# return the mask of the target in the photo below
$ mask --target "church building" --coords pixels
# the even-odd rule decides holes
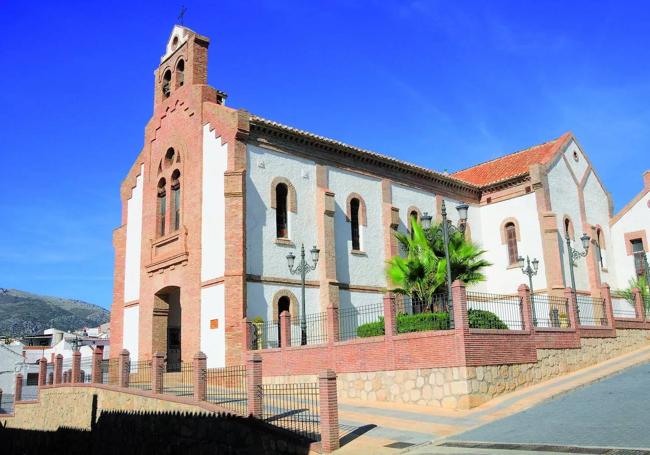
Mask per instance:
[[[443,200],[451,221],[458,223],[457,205],[469,204],[465,234],[487,251],[484,257],[493,264],[486,271],[487,280],[475,288],[492,293],[515,294],[519,283],[528,282],[518,265],[519,256],[539,259],[539,270],[533,281],[536,292],[562,294],[570,282],[565,235],[576,249],[582,251],[582,233],[589,235],[588,255],[574,265],[577,292],[598,296],[602,283],[609,283],[613,289],[626,287],[629,279],[645,273],[643,257],[650,250],[650,170],[643,175],[643,191],[618,214],[613,214],[613,201],[577,139],[570,133],[521,151],[448,175],[295,128],[226,105],[227,94],[208,85],[207,70],[209,39],[183,26],[174,27],[154,76],[154,113],[145,128],[144,144],[121,186],[122,221],[112,237],[115,250],[114,296],[111,313],[111,356],[127,348],[133,360],[149,360],[154,352],[165,353],[169,362],[189,361],[198,350],[207,354],[209,368],[242,363],[246,322],[258,317],[266,321],[277,321],[279,313],[287,309],[295,319],[300,315],[300,277],[290,272],[286,257],[291,253],[298,257],[303,244],[310,264],[314,245],[319,251],[317,266],[306,278],[306,314],[325,312],[329,308],[356,308],[381,301],[390,285],[386,278],[386,261],[399,252],[393,231],[408,232],[410,219],[428,214],[440,221]]]

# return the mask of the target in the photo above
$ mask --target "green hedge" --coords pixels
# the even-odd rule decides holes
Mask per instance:
[[[397,317],[397,334],[434,330],[444,330],[449,328],[449,317],[448,313],[442,312],[438,313],[400,314]],[[468,314],[469,324],[470,328],[499,329],[508,329],[508,326],[493,313],[488,311],[483,310],[469,309]],[[357,336],[361,338],[385,335],[384,318],[380,317],[378,321],[360,325],[357,329]]]
[[[490,329],[508,329],[508,326],[495,314],[489,311],[484,310],[472,309],[468,309],[469,328]]]

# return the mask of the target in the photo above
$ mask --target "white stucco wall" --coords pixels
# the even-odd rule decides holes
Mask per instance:
[[[337,277],[340,282],[357,285],[386,287],[385,268],[384,235],[384,224],[382,218],[382,192],[380,180],[360,174],[329,168],[329,189],[335,193],[336,212],[334,216],[337,272]],[[351,225],[346,219],[346,206],[347,198],[352,193],[357,193],[363,198],[366,208],[367,226],[360,225],[360,244],[362,255],[352,254]]]
[[[611,235],[609,225],[610,216],[608,195],[593,172],[589,172],[584,190],[585,209],[587,220],[592,226],[600,226],[602,233],[605,247],[601,249],[603,260],[603,266],[602,268],[597,264],[599,270],[601,282],[610,284],[613,288],[616,284],[612,282],[613,276],[610,272],[609,255],[611,248]],[[595,231],[588,234],[596,235]]]
[[[201,280],[205,281],[223,276],[225,264],[225,209],[224,186],[224,173],[227,168],[227,144],[223,144],[220,137],[215,137],[215,131],[210,131],[210,125],[203,125],[203,165],[202,188],[203,195],[202,200],[202,226],[201,237],[202,241],[201,274]]]
[[[426,212],[435,219],[436,203],[435,194],[418,189],[412,188],[397,184],[393,184],[391,189],[392,191],[392,206],[399,208],[400,225],[397,229],[401,232],[407,232],[409,224],[409,208],[414,207],[419,210],[422,215]]]
[[[517,244],[518,254],[524,257],[529,256],[532,261],[535,257],[541,261],[537,275],[533,277],[533,287],[537,289],[546,288],[546,283],[543,256],[543,249],[536,200],[534,192],[518,197],[480,207],[480,238],[477,234],[472,223],[472,239],[487,251],[483,257],[494,265],[485,270],[487,280],[470,288],[474,290],[483,290],[488,292],[512,294],[517,292],[517,287],[523,283],[528,284],[528,279],[518,267],[510,268],[507,245],[502,242],[501,227],[506,219],[514,219],[519,226],[520,240]]]
[[[142,233],[143,182],[144,176],[144,165],[141,165],[140,172],[136,179],[136,185],[133,189],[131,198],[127,201],[127,215],[125,265],[124,292],[124,302],[139,300]]]
[[[612,245],[613,245],[611,261],[613,258],[613,264],[609,266],[614,270],[615,275],[613,280],[618,288],[624,288],[628,287],[628,281],[635,276],[634,260],[632,256],[627,254],[625,238],[624,237],[625,233],[645,230],[646,234],[646,238],[650,241],[650,197],[650,190],[642,198],[611,226]],[[614,287],[615,284],[609,283]]]
[[[347,309],[356,308],[369,305],[382,305],[384,295],[380,293],[365,292],[342,290],[340,290],[339,295],[340,298],[339,307],[342,312]]]
[[[286,256],[292,251],[299,258],[301,244],[304,243],[307,253],[317,242],[317,231],[315,227],[316,213],[316,185],[315,162],[249,145],[248,150],[248,163],[246,193],[247,259],[247,273],[255,275],[269,277],[296,278],[288,272]],[[288,210],[289,238],[294,245],[276,244],[276,212],[271,207],[271,186],[275,177],[283,177],[289,180],[295,188],[297,196],[297,214]],[[316,279],[319,271],[313,271],[307,279]]]
[[[201,351],[207,355],[207,364],[209,368],[221,367],[225,367],[225,315],[224,286],[220,284],[201,289],[201,304],[200,341]],[[213,318],[218,320],[218,327],[215,329],[210,328],[210,322]]]
[[[300,315],[301,299],[301,288],[297,285],[267,284],[252,282],[247,283],[247,316],[250,321],[258,316],[262,317],[265,321],[270,321],[273,316],[273,309],[272,307],[273,299],[277,292],[281,290],[289,290],[296,296],[298,304],[296,317]],[[306,315],[317,313],[321,312],[319,300],[319,288],[308,287],[306,290]]]
[[[564,160],[560,159],[550,170],[548,174],[548,183],[552,210],[557,216],[558,229],[562,237],[559,241],[561,258],[565,280],[565,285],[570,286],[570,272],[568,268],[568,259],[564,237],[564,226],[563,219],[565,215],[569,216],[574,226],[575,238],[572,246],[579,251],[583,251],[580,238],[585,231],[581,219],[578,189]],[[582,258],[576,261],[574,269],[577,290],[590,291],[586,259]]]
[[[579,182],[582,181],[589,166],[589,164],[583,152],[573,140],[565,150],[564,154],[569,164],[570,169],[571,169]],[[577,156],[578,160],[576,161],[574,157],[574,152]]]
[[[123,348],[129,351],[131,360],[139,360],[139,305],[133,305],[124,309],[123,319],[124,317],[123,326]]]

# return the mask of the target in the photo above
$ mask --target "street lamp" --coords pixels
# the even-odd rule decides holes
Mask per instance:
[[[300,323],[301,327],[301,345],[307,345],[306,319],[305,298],[305,279],[308,272],[315,270],[319,259],[320,250],[315,245],[310,251],[313,265],[308,264],[305,258],[305,251],[304,244],[301,245],[301,256],[300,261],[294,269],[295,255],[291,252],[286,256],[290,274],[300,274],[301,278],[301,319]]]
[[[459,225],[455,227],[451,221],[447,219],[447,213],[444,199],[441,206],[443,241],[444,246],[447,272],[447,297],[449,312],[450,324],[450,328],[454,327],[453,307],[452,296],[452,284],[451,265],[449,253],[449,245],[450,235],[456,232],[460,232],[464,237],[469,206],[466,204],[460,204],[455,207],[459,215]],[[431,228],[431,221],[432,217],[425,212],[421,219],[424,230]]]
[[[574,271],[573,272],[574,263],[576,260],[587,256],[589,247],[590,237],[585,233],[580,237],[584,251],[580,252],[572,248],[568,230],[565,235],[565,239],[567,244],[567,248],[569,260],[569,265],[571,281],[572,289],[574,294],[576,293],[576,289]]]
[[[539,264],[539,260],[534,257],[531,268],[531,261],[527,255],[525,260],[521,255],[518,259],[518,264],[521,269],[523,274],[527,275],[529,279],[529,287],[531,296],[533,324],[536,325],[537,323],[536,317],[535,306],[533,300],[533,290],[532,277],[537,275]]]

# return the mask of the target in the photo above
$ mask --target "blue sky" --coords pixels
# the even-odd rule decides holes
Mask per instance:
[[[646,2],[582,1],[304,1],[270,0],[187,2],[186,26],[210,37],[209,83],[230,94],[228,104],[278,121],[436,169],[452,171],[574,131],[614,198],[617,211],[641,189],[641,171],[650,168],[650,8]],[[0,79],[0,155],[5,169],[0,200],[0,286],[86,300],[109,308],[112,297],[112,230],[120,224],[119,185],[142,146],[144,126],[152,112],[153,74],[182,2],[0,2],[0,27],[3,31]]]

